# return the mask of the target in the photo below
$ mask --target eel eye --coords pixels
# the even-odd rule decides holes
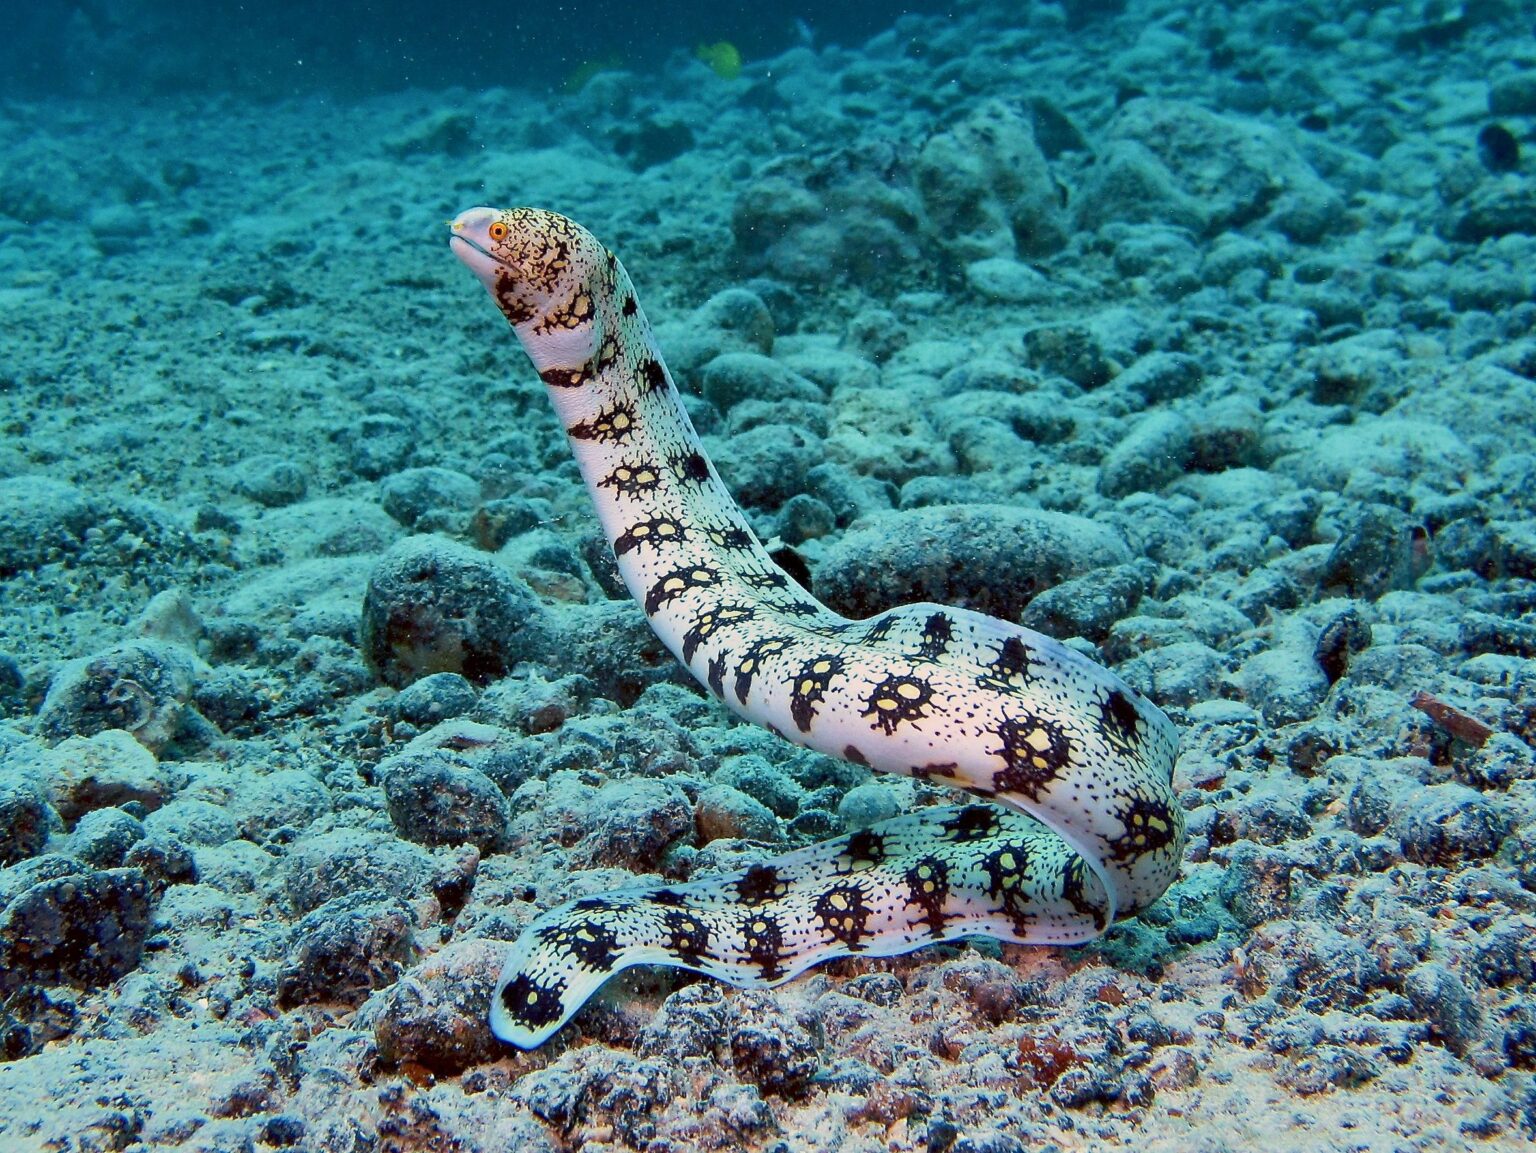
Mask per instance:
[[[498,220],[491,223],[488,228],[488,234],[491,240],[497,242],[502,242],[508,237],[509,233],[508,225],[504,221]]]

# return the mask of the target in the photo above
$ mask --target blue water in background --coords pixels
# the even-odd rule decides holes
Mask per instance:
[[[1536,767],[1536,0],[894,0],[316,4],[313,0],[0,0],[0,773],[72,782],[50,745],[113,727],[50,686],[96,676],[114,704],[143,692],[113,661],[140,635],[209,656],[185,729],[159,746],[149,837],[207,828],[205,895],[170,899],[186,921],[110,972],[80,976],[78,1021],[33,1003],[26,1054],[7,1053],[7,999],[0,995],[0,1153],[34,1112],[61,1131],[103,1126],[123,1071],[144,1063],[145,1147],[208,1104],[214,1069],[249,1065],[267,1022],[269,977],[303,906],[253,892],[250,861],[377,831],[392,854],[417,835],[405,820],[392,838],[373,770],[439,715],[435,697],[403,710],[364,661],[359,601],[377,558],[409,533],[470,543],[534,585],[569,640],[496,693],[462,687],[506,733],[497,788],[566,775],[565,791],[533,792],[455,941],[510,938],[534,903],[565,898],[569,846],[622,840],[574,770],[648,779],[739,757],[726,787],[762,785],[785,846],[842,829],[844,777],[727,726],[674,684],[637,712],[635,752],[609,735],[613,712],[674,673],[610,573],[557,421],[497,313],[447,249],[444,221],[472,204],[537,204],[578,217],[623,255],[698,424],[762,536],[865,615],[903,600],[966,604],[1096,646],[1186,728],[1180,777],[1193,839],[1184,877],[1156,914],[1092,950],[1043,954],[977,987],[974,1049],[927,1029],[972,996],[914,966],[896,972],[949,1001],[872,999],[895,1051],[953,1053],[938,1083],[971,1109],[889,1148],[956,1148],[956,1126],[1039,1124],[1021,1148],[1051,1148],[1049,1125],[1101,1124],[1138,1150],[1440,1150],[1466,1134],[1505,1149],[1536,1136]],[[283,1109],[308,1118],[316,1152],[374,1106],[373,1071],[334,1094],[317,1043]],[[993,1094],[986,1072],[1031,1051],[1037,1036],[1077,1036],[1083,1079]],[[63,821],[0,871],[0,992],[15,870],[48,853],[111,862]],[[1073,521],[1049,549],[987,530],[1003,507]],[[922,544],[918,567],[846,546],[866,514],[895,545]],[[323,804],[278,821],[282,773],[303,772]],[[1412,703],[1426,693],[1493,732],[1476,745]],[[179,1002],[195,995],[250,1030],[213,1041]],[[817,1098],[787,1148],[842,1148]],[[768,401],[707,368],[728,355],[778,392]],[[247,902],[250,921],[206,929],[195,902]],[[201,1079],[151,1065],[129,1035],[187,1058]],[[740,50],[740,77],[695,58],[717,41]],[[7,1087],[48,1083],[71,1060],[85,1072],[50,1097]],[[582,1023],[610,1042],[645,1014]],[[854,1067],[841,1038],[819,1054],[832,1075]],[[258,939],[266,986],[240,975]],[[639,874],[657,863],[649,850],[610,863]],[[1167,1143],[1189,1114],[1201,1141]],[[1143,1115],[1165,1140],[1139,1143]]]
[[[858,3],[786,3],[724,4],[703,0],[632,4],[620,0],[586,3],[445,6],[425,0],[319,5],[303,0],[242,3],[235,0],[134,0],[128,3],[8,0],[0,59],[0,95],[94,92],[140,96],[181,91],[229,91],[277,99],[316,90],[336,92],[386,91],[415,86],[557,85],[583,66],[599,62],[644,68],[679,48],[728,39],[748,58],[772,54],[803,40],[857,44],[905,13],[945,13],[958,6],[938,0],[862,0]],[[1081,0],[1068,10],[1120,7],[1119,1]]]

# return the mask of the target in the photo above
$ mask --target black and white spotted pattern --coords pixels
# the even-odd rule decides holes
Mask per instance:
[[[569,903],[536,919],[511,949],[493,1001],[492,1027],[500,1038],[527,1049],[546,1041],[615,971],[643,963],[684,966],[737,985],[774,985],[827,958],[855,953],[882,957],[974,933],[1037,943],[1084,943],[1161,896],[1177,872],[1184,841],[1183,818],[1171,786],[1178,736],[1169,719],[1112,674],[1050,638],[970,611],[927,604],[894,609],[866,622],[850,622],[827,609],[778,570],[752,532],[701,448],[622,265],[589,232],[562,216],[540,210],[474,208],[452,221],[451,247],[489,289],[548,388],[630,592],[679,661],[733,711],[802,745],[880,770],[952,785],[990,803],[923,810],[732,875],[678,885],[638,887]]]

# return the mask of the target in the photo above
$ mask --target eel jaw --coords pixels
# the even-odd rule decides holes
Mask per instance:
[[[473,208],[462,213],[448,224],[451,231],[449,246],[454,253],[494,295],[499,278],[505,274],[505,267],[487,248],[483,234],[486,226],[496,215],[493,209]]]

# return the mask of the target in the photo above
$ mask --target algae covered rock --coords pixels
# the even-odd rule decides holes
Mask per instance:
[[[0,866],[9,865],[32,856],[41,851],[47,841],[51,827],[57,819],[41,790],[32,782],[24,779],[0,779]]]
[[[83,491],[63,482],[39,476],[0,477],[0,576],[8,576],[64,557],[79,551],[85,533],[101,516],[100,504]]]
[[[924,601],[963,606],[1007,619],[1017,619],[1031,599],[1044,590],[1094,569],[1129,562],[1129,549],[1114,530],[1081,517],[1055,512],[985,504],[962,506],[940,506],[871,515],[830,547],[815,574],[815,594],[847,615],[862,617],[899,604]]]
[[[543,610],[531,589],[488,557],[455,543],[433,536],[416,536],[397,543],[381,557],[371,573],[363,604],[362,647],[371,666],[383,682],[399,688],[432,673],[453,672],[482,684],[506,674],[519,661],[543,653],[546,640]]]
[[[110,729],[126,730],[153,753],[162,750],[177,732],[200,673],[200,663],[190,651],[174,645],[145,640],[125,643],[97,654],[66,663],[54,677],[38,717],[41,732],[52,739],[90,735]]]
[[[1030,120],[1002,101],[991,101],[946,131],[929,138],[916,160],[915,177],[931,231],[940,246],[962,265],[985,258],[1046,255],[1064,246],[1069,235],[1059,193],[1045,157],[1036,142]]]
[[[399,834],[409,840],[429,846],[471,843],[486,851],[500,847],[511,812],[506,797],[489,777],[461,761],[447,748],[404,753],[383,763],[379,770],[390,816]]]
[[[138,963],[150,925],[151,895],[144,873],[135,867],[93,871],[78,866],[64,875],[41,880],[15,897],[0,912],[0,995],[7,995],[23,984],[68,984],[87,989],[103,986],[129,973]]]
[[[306,915],[293,929],[283,962],[278,969],[278,994],[281,1004],[292,1005],[321,1001],[359,1004],[371,990],[392,984],[415,955],[411,911],[402,900],[376,890],[367,890],[335,899]]]

